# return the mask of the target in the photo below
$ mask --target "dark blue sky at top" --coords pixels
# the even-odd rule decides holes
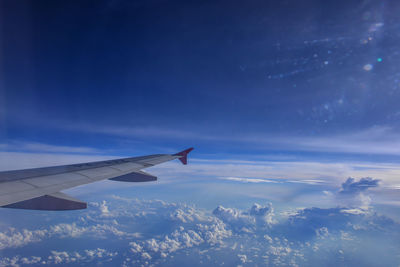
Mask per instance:
[[[80,140],[94,139],[101,143],[101,136],[77,138],[80,125],[102,127],[145,127],[189,131],[210,136],[222,136],[259,134],[313,136],[354,132],[376,126],[398,127],[399,114],[399,23],[400,5],[395,1],[250,1],[1,1],[1,112],[2,138],[56,143],[64,136],[75,136],[68,144],[81,145]]]
[[[70,189],[66,193],[89,203],[88,210],[55,214],[0,208],[0,265],[10,262],[21,263],[34,259],[53,265],[60,259],[64,265],[121,265],[129,256],[131,264],[192,265],[201,260],[204,265],[267,264],[325,266],[399,265],[399,199],[398,164],[400,157],[400,1],[392,0],[225,0],[199,1],[147,0],[129,1],[113,0],[73,1],[49,0],[0,0],[0,171],[101,160],[105,158],[176,152],[193,145],[188,166],[162,165],[147,170],[161,179],[157,182],[131,185],[108,181]],[[98,249],[116,252],[113,256],[102,255]],[[67,260],[78,254],[84,256],[79,261]],[[196,235],[205,240],[195,243]],[[97,251],[94,259],[88,255]]]

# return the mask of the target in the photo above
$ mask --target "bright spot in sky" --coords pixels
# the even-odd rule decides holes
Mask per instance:
[[[374,23],[376,24],[372,24],[369,29],[370,32],[374,32],[377,31],[384,26],[384,23]]]
[[[378,58],[377,60],[378,62],[382,62],[382,58]]]
[[[366,71],[371,71],[373,69],[373,65],[371,64],[367,64],[363,66],[363,69]]]

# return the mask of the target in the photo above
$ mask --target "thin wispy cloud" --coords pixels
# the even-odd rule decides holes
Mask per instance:
[[[296,183],[314,185],[319,185],[327,183],[327,181],[326,180],[306,179],[298,180],[278,179],[280,178],[272,179],[253,178],[235,177],[222,177],[218,179],[237,182],[248,183]]]
[[[222,177],[218,179],[220,179],[224,180],[240,182],[249,183],[279,183],[279,181],[273,180],[261,179],[253,178],[249,178],[231,177]]]
[[[279,139],[282,144],[287,144],[299,150],[325,152],[372,154],[400,155],[400,135],[390,128],[388,127],[375,127],[368,129],[348,134],[342,134],[334,136],[301,137],[298,137]]]
[[[220,159],[216,160],[212,159],[191,158],[189,165],[184,168],[179,168],[177,162],[171,162],[151,168],[151,172],[155,174],[173,178],[189,176],[200,177],[224,177],[224,179],[243,179],[248,182],[263,182],[284,179],[297,183],[306,183],[313,184],[323,182],[340,185],[344,177],[379,177],[382,181],[382,186],[390,186],[398,185],[398,178],[400,175],[400,168],[397,164],[389,163],[351,162],[342,161],[320,162],[313,160],[309,160],[299,161],[295,159],[282,161],[280,160],[262,160]],[[60,151],[59,153],[24,151],[13,152],[11,151],[4,151],[0,152],[0,170],[5,170],[41,167],[53,165],[60,165],[103,160],[116,158],[119,156],[109,155],[100,155],[89,153],[74,153],[71,151],[93,151],[90,149],[70,148],[70,153],[60,153],[64,149],[68,150],[68,147],[59,146],[61,147],[50,146],[52,151]],[[47,148],[46,144],[39,146]],[[261,180],[249,180],[247,179],[263,179]]]
[[[303,135],[292,135],[282,133],[278,135],[256,132],[248,132],[237,134],[231,132],[227,133],[215,132],[211,131],[205,132],[201,130],[190,130],[175,128],[151,127],[147,126],[133,127],[120,126],[116,125],[112,126],[99,126],[87,124],[62,124],[57,127],[59,127],[77,132],[109,135],[118,137],[147,139],[150,138],[157,138],[169,140],[205,141],[213,143],[221,142],[239,146],[244,146],[250,149],[252,148],[258,151],[262,149],[266,150],[271,149],[285,151],[322,152],[333,153],[360,154],[395,155],[400,155],[400,136],[395,130],[390,127],[384,126],[375,126],[361,130],[344,133],[328,135],[315,135],[311,136]]]
[[[54,145],[42,143],[34,142],[14,141],[12,140],[5,143],[0,143],[0,151],[16,151],[29,152],[60,153],[83,154],[91,154],[100,153],[101,151],[95,148],[90,147],[72,146]]]
[[[388,163],[377,164],[371,163],[347,162],[326,162],[304,161],[258,161],[244,162],[240,160],[226,160],[222,163],[211,160],[204,160],[198,161],[193,159],[189,165],[184,168],[179,168],[178,163],[171,162],[151,168],[151,172],[171,178],[190,176],[201,177],[222,177],[231,179],[234,178],[237,182],[241,179],[248,182],[252,179],[274,180],[278,181],[283,179],[295,183],[308,183],[310,184],[323,183],[333,184],[339,186],[343,181],[344,177],[355,177],[360,178],[370,176],[379,177],[385,185],[394,184],[398,184],[398,178],[400,174],[400,169],[399,165]],[[262,182],[258,180],[253,180],[253,182]]]

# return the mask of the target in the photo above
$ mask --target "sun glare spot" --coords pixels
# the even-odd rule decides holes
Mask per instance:
[[[366,71],[371,71],[373,69],[373,65],[371,64],[367,64],[363,66],[363,69]]]

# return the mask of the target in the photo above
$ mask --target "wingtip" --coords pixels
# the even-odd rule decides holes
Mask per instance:
[[[187,165],[187,156],[194,148],[192,147],[182,151],[175,154],[173,155],[176,156],[181,156],[178,159],[183,163],[181,164]]]

